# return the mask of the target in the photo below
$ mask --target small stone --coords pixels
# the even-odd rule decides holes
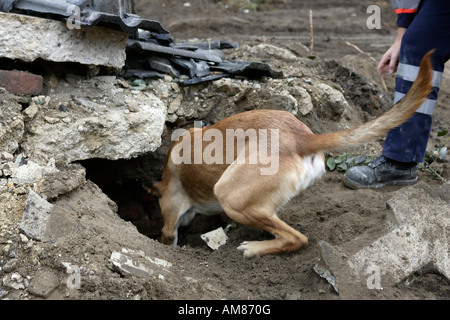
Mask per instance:
[[[21,242],[24,243],[28,243],[29,240],[27,236],[23,234],[19,234],[20,238],[21,238]]]
[[[38,272],[31,282],[29,286],[28,291],[32,294],[39,297],[46,298],[57,288],[60,282],[57,274],[51,271],[47,270],[43,270]]]
[[[45,121],[51,124],[54,124],[59,122],[59,119],[51,117],[44,116]]]
[[[138,103],[134,101],[126,100],[125,102],[129,111],[132,112],[138,112],[140,111]]]
[[[59,107],[59,110],[62,112],[67,112],[67,107],[63,104],[62,103]]]
[[[8,251],[8,257],[11,258],[17,258],[18,256],[18,244],[17,242],[13,242],[10,247]]]
[[[228,239],[223,229],[221,227],[217,229],[207,233],[201,235],[201,239],[204,240],[211,249],[216,250],[221,246],[225,244]]]
[[[9,273],[13,271],[18,268],[17,267],[19,262],[20,261],[16,258],[10,260],[3,266],[2,270],[6,273]]]
[[[4,287],[14,289],[16,290],[23,289],[21,290],[25,289],[25,286],[23,282],[23,278],[19,273],[15,272],[16,273],[13,273],[9,276],[5,276],[3,279],[3,285]]]
[[[124,88],[129,88],[130,86],[128,82],[122,79],[117,79],[117,83]]]
[[[28,117],[29,119],[33,119],[39,110],[39,109],[37,105],[38,104],[32,103],[29,107],[24,110],[23,112],[27,118]]]

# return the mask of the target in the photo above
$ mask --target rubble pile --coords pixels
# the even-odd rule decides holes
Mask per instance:
[[[238,76],[254,78],[269,77],[282,77],[282,72],[272,70],[268,64],[259,62],[226,61],[222,49],[236,48],[239,44],[230,41],[184,42],[180,44],[175,43],[168,31],[161,26],[159,22],[142,18],[132,13],[133,8],[132,1],[119,1],[119,8],[116,2],[79,0],[67,1],[63,0],[50,2],[43,0],[34,1],[20,0],[16,1],[4,0],[0,2],[0,11],[17,14],[0,14],[0,24],[5,26],[0,33],[3,42],[0,57],[34,62],[37,58],[59,62],[76,62],[88,65],[103,66],[119,70],[123,68],[126,78],[163,78],[167,74],[177,79],[183,85],[191,85],[226,77],[234,77]],[[35,28],[40,30],[42,38],[35,38]],[[35,17],[49,17],[53,20],[37,18]],[[24,26],[29,23],[29,28]]]

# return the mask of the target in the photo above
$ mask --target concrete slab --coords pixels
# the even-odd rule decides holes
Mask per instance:
[[[16,14],[0,12],[0,57],[21,60],[27,62],[32,62],[39,58],[49,61],[58,62],[75,62],[87,65],[93,65],[109,67],[120,70],[125,64],[126,55],[125,50],[128,37],[127,33],[99,27],[84,27],[70,30],[64,22]]]

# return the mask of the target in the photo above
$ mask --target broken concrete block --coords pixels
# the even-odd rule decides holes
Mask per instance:
[[[2,283],[5,288],[8,288],[17,290],[21,289],[22,290],[26,288],[23,277],[18,272],[14,272],[13,274],[7,275],[2,279]]]
[[[123,248],[121,252],[112,252],[110,259],[109,268],[114,271],[118,272],[124,276],[132,276],[148,278],[152,277],[155,273],[159,273],[159,279],[163,275],[167,273],[167,269],[171,267],[171,263],[162,259],[147,257],[143,252],[131,250]]]
[[[39,180],[42,179],[45,174],[50,174],[54,173],[59,172],[55,165],[54,161],[50,161],[46,166],[41,166],[33,161],[29,160],[26,165],[19,165],[11,164],[10,167],[12,172],[11,175],[12,181],[16,184],[30,184]]]
[[[51,241],[68,236],[77,231],[79,227],[79,222],[74,218],[74,214],[67,210],[72,209],[53,205],[44,199],[32,190],[30,190],[26,201],[25,210],[20,223],[18,226],[19,230],[29,238],[40,241]]]
[[[86,182],[86,170],[83,168],[76,168],[69,170],[61,171],[45,173],[42,179],[35,183],[34,189],[39,192],[42,197],[46,199],[51,199],[63,194],[65,194],[75,189],[81,185]]]
[[[392,288],[398,283],[426,266],[430,266],[450,280],[449,236],[448,231],[450,227],[450,201],[440,194],[450,194],[450,181],[435,190],[422,182],[412,187],[402,189],[398,191],[397,195],[388,201],[388,205],[392,212],[387,218],[389,222],[393,222],[393,229],[389,232],[372,243],[353,254],[349,254],[345,249],[331,245],[325,242],[320,243],[321,260],[315,268],[316,272],[332,284],[343,298],[357,298],[361,291],[376,289],[381,290],[388,288]]]
[[[39,58],[49,61],[58,62],[75,62],[87,65],[93,65],[110,67],[116,69],[122,68],[125,64],[126,55],[125,50],[128,37],[126,33],[99,27],[75,29],[70,30],[64,22],[15,14],[0,12],[0,57],[32,62]]]
[[[77,81],[70,92],[65,91],[61,96],[71,107],[65,112],[59,111],[60,103],[58,99],[51,99],[48,104],[39,105],[38,110],[30,121],[25,122],[27,131],[21,142],[21,146],[28,157],[41,164],[45,164],[52,158],[58,163],[71,163],[75,161],[96,158],[113,160],[133,158],[146,153],[155,151],[161,144],[161,136],[163,132],[166,118],[166,104],[151,92],[133,91],[132,97],[121,90],[116,90],[115,86],[116,82],[115,78],[96,77],[91,79]],[[127,99],[133,101],[140,109],[130,113],[125,103]],[[72,100],[71,94],[76,98]],[[48,121],[54,119],[59,121]]]
[[[211,249],[216,250],[227,242],[228,238],[225,233],[222,227],[219,228],[214,230],[207,233],[201,235],[201,239],[205,241],[206,243]]]
[[[125,276],[134,276],[148,278],[153,274],[153,270],[149,269],[142,263],[138,261],[133,259],[122,253],[118,252],[113,252],[110,257],[111,267],[114,270]]]
[[[21,222],[18,227],[20,231],[24,233],[28,237],[37,240],[43,240],[45,236],[48,222],[50,217],[50,214],[54,206],[42,198],[32,190],[30,190],[26,203],[25,211]]]
[[[28,72],[0,70],[0,87],[4,88],[9,92],[13,94],[38,95],[42,92],[43,88],[43,76],[33,74]]]
[[[49,270],[42,270],[37,273],[31,282],[28,289],[29,292],[34,295],[45,299],[48,298],[51,293],[59,286],[60,282],[57,273],[53,272]]]

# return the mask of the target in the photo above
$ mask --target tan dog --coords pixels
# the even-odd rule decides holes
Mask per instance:
[[[355,128],[328,134],[315,135],[309,128],[289,112],[273,110],[257,110],[240,113],[222,120],[207,129],[192,129],[184,133],[171,147],[165,163],[161,182],[155,184],[151,192],[158,194],[164,225],[162,232],[162,243],[176,245],[178,228],[189,224],[196,214],[215,214],[224,212],[237,223],[266,230],[276,237],[272,240],[245,242],[238,247],[248,257],[294,251],[306,246],[308,242],[307,237],[280,220],[277,215],[277,210],[300,192],[305,189],[325,173],[325,157],[321,151],[364,143],[385,135],[392,128],[398,126],[411,117],[424,101],[431,90],[432,68],[430,51],[422,60],[418,76],[408,94],[399,102],[379,118]],[[228,139],[233,132],[234,137]]]

